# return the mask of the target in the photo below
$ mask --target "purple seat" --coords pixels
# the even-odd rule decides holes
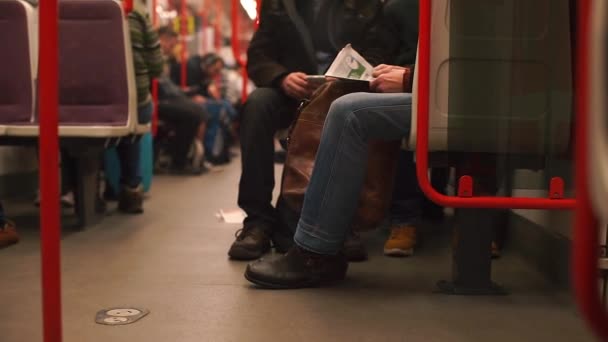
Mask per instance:
[[[60,32],[59,41],[60,58],[59,73],[59,105],[60,135],[65,136],[102,136],[118,136],[127,134],[131,125],[130,114],[135,115],[134,86],[130,86],[131,80],[129,63],[132,63],[128,39],[128,31],[120,3],[112,0],[60,0],[59,5],[60,20],[59,25]],[[82,128],[77,131],[69,128]]]
[[[0,0],[0,45],[5,47],[0,54],[0,125],[25,125],[32,124],[35,98],[34,93],[34,80],[36,72],[35,61],[37,57],[31,46],[31,24],[34,14],[34,9],[28,4],[19,0]]]

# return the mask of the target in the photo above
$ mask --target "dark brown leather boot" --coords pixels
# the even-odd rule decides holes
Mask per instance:
[[[261,257],[264,254],[269,251],[271,246],[270,233],[270,229],[261,225],[249,224],[235,233],[236,238],[229,250],[228,254],[231,259],[238,260],[254,260]]]
[[[348,266],[346,259],[343,254],[333,255],[324,255],[311,252],[304,249],[294,244],[294,245],[284,256],[274,256],[267,259],[261,259],[249,264],[244,275],[246,279],[262,288],[277,289],[290,289],[310,287],[315,287],[329,284],[343,280],[345,277]]]

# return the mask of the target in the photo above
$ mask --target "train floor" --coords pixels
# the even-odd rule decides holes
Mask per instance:
[[[82,342],[125,341],[403,341],[591,341],[592,337],[581,320],[568,294],[557,290],[517,255],[506,250],[502,258],[494,262],[493,278],[511,292],[506,296],[449,296],[434,292],[436,280],[449,278],[451,269],[449,224],[426,227],[427,238],[414,257],[399,259],[386,258],[380,253],[387,231],[380,231],[368,236],[366,242],[370,255],[370,261],[351,264],[346,282],[330,288],[278,291],[254,289],[242,276],[247,263],[230,261],[226,253],[239,225],[220,222],[215,214],[221,209],[234,209],[240,168],[237,161],[224,168],[198,177],[157,176],[145,205],[145,215],[126,216],[116,213],[114,204],[109,205],[108,216],[100,223],[83,230],[64,228],[62,243],[63,328],[64,341]],[[38,213],[30,201],[9,201],[6,209],[17,222],[22,238],[21,243],[0,251],[0,342],[29,342],[42,340]],[[101,309],[123,306],[149,309],[150,313],[134,324],[114,326],[95,324],[95,315]]]

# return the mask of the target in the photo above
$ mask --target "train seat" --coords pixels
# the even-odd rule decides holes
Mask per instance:
[[[6,47],[0,55],[0,65],[2,69],[0,73],[0,135],[6,134],[7,126],[14,125],[31,125],[34,120],[35,105],[36,101],[35,91],[38,55],[37,50],[38,46],[37,39],[37,10],[25,1],[17,0],[0,0],[0,44]]]
[[[429,152],[473,152],[530,156],[543,156],[564,154],[569,149],[572,115],[572,71],[569,6],[568,0],[552,0],[530,1],[523,0],[472,2],[433,0],[432,4],[429,117]],[[411,135],[404,145],[408,149],[415,149],[417,136],[417,103],[420,99],[417,84],[419,73],[415,72],[414,81]]]

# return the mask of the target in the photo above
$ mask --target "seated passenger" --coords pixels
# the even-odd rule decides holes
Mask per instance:
[[[187,88],[186,92],[190,95],[201,95],[207,98],[211,96],[208,88],[221,73],[225,65],[224,61],[221,57],[214,53],[209,53],[202,56],[197,55],[190,58],[187,63],[187,75],[186,80]],[[171,79],[177,84],[181,84],[181,63],[177,62],[171,65]]]
[[[19,241],[19,237],[17,233],[15,225],[11,222],[6,219],[3,207],[0,202],[0,248],[6,247],[16,243]]]
[[[391,204],[389,210],[390,230],[390,234],[384,246],[384,254],[388,256],[400,257],[413,255],[417,240],[417,227],[420,223],[422,214],[422,205],[424,197],[418,185],[413,153],[409,151],[401,150],[397,162],[397,170]]]
[[[384,21],[380,10],[375,1],[340,2],[340,6],[335,6],[333,1],[288,1],[268,0],[262,2],[260,26],[253,36],[248,49],[247,70],[250,77],[258,87],[249,96],[243,108],[240,129],[242,168],[238,194],[238,205],[246,212],[247,216],[228,252],[229,257],[237,260],[250,260],[258,258],[274,246],[279,253],[289,249],[291,238],[284,238],[293,234],[282,220],[279,210],[272,203],[272,195],[275,184],[274,167],[274,135],[281,129],[287,128],[293,120],[300,100],[310,97],[315,88],[306,76],[323,74],[339,51],[349,42],[369,61],[378,64],[371,58],[392,61],[397,52],[401,33],[396,33],[388,28]],[[365,255],[361,241],[352,233],[346,252],[355,251],[354,256]],[[343,15],[346,13],[360,13],[355,17]],[[345,11],[337,12],[341,7]],[[368,11],[369,7],[377,10]]]
[[[400,140],[409,135],[411,120],[411,111],[412,101],[411,94],[413,66],[405,67],[379,65],[374,70],[371,88],[378,93],[358,93],[345,95],[332,103],[326,119],[311,179],[305,197],[301,215],[294,238],[295,243],[284,256],[270,260],[261,259],[248,265],[244,276],[250,281],[262,287],[273,288],[295,288],[316,286],[344,279],[348,266],[347,260],[340,252],[350,229],[350,222],[356,210],[360,192],[364,182],[369,139]]]
[[[233,138],[234,135],[232,131],[233,123],[237,116],[236,110],[229,101],[223,98],[220,90],[214,83],[207,85],[207,90],[209,97],[205,105],[206,109],[209,114],[209,119],[205,136],[205,155],[207,160],[213,164],[223,164],[230,162],[230,153],[229,149],[234,139]]]
[[[182,174],[186,173],[199,174],[203,171],[202,165],[188,165],[188,155],[193,144],[202,151],[202,142],[204,138],[208,116],[203,107],[206,99],[200,95],[194,95],[191,99],[169,77],[169,65],[165,65],[165,71],[159,79],[159,100],[158,113],[161,120],[171,125],[175,130],[176,134],[171,143],[171,153],[172,161],[171,170],[176,173]],[[177,42],[177,35],[170,27],[161,27],[159,31],[161,49],[168,63],[173,59],[172,54]]]
[[[128,15],[129,24],[137,88],[138,110],[138,123],[143,124],[150,122],[154,108],[150,92],[151,79],[160,75],[163,67],[163,61],[158,37],[156,32],[152,27],[148,19],[145,5],[140,1],[136,1],[134,8]],[[122,139],[117,147],[121,173],[120,180],[121,188],[119,196],[118,209],[123,212],[135,214],[143,212],[143,190],[140,166],[140,143],[131,139]]]

